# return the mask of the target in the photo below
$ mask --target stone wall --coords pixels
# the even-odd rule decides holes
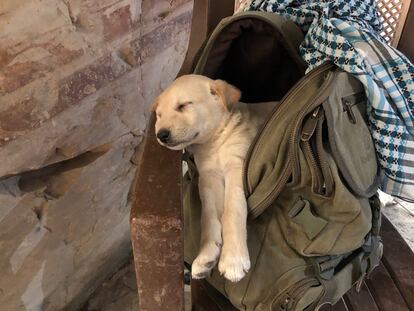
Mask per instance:
[[[0,309],[10,311],[76,310],[99,284],[121,264],[125,262],[130,254],[128,219],[129,215],[129,191],[139,159],[140,143],[146,128],[148,104],[176,75],[184,56],[188,39],[192,3],[187,0],[0,0]]]

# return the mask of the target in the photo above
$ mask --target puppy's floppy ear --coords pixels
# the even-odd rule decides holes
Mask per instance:
[[[240,90],[226,82],[222,80],[214,80],[210,86],[210,91],[213,96],[219,96],[226,107],[229,110],[237,103],[239,102],[241,95],[241,94]]]

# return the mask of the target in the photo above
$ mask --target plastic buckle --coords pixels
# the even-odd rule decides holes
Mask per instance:
[[[331,280],[334,275],[335,271],[335,268],[343,258],[343,256],[323,256],[321,257],[313,258],[312,263],[315,273],[319,279],[320,279],[327,280],[325,281]]]

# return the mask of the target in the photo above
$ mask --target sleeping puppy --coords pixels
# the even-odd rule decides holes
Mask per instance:
[[[158,141],[161,145],[174,150],[186,149],[193,154],[199,174],[199,192],[202,205],[200,251],[192,266],[192,278],[205,278],[220,258],[218,266],[220,273],[229,280],[235,282],[243,278],[250,268],[250,262],[247,245],[246,221],[247,217],[247,204],[243,187],[242,175],[244,160],[248,149],[257,132],[258,127],[273,107],[274,103],[247,105],[239,102],[241,94],[239,90],[222,80],[214,80],[198,75],[186,75],[177,79],[157,98],[152,107],[157,117],[155,128]]]

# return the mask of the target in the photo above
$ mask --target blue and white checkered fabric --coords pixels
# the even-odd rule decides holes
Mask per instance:
[[[376,8],[374,0],[333,0],[329,1],[301,0],[254,0],[247,9],[272,12],[281,15],[297,24],[307,34],[300,48],[301,55],[308,65],[310,70],[326,61],[334,62],[338,67],[352,74],[363,83],[369,102],[368,112],[371,131],[375,144],[379,161],[382,168],[382,190],[387,193],[414,202],[414,67],[404,55],[394,48],[386,44],[379,34],[382,27]]]

